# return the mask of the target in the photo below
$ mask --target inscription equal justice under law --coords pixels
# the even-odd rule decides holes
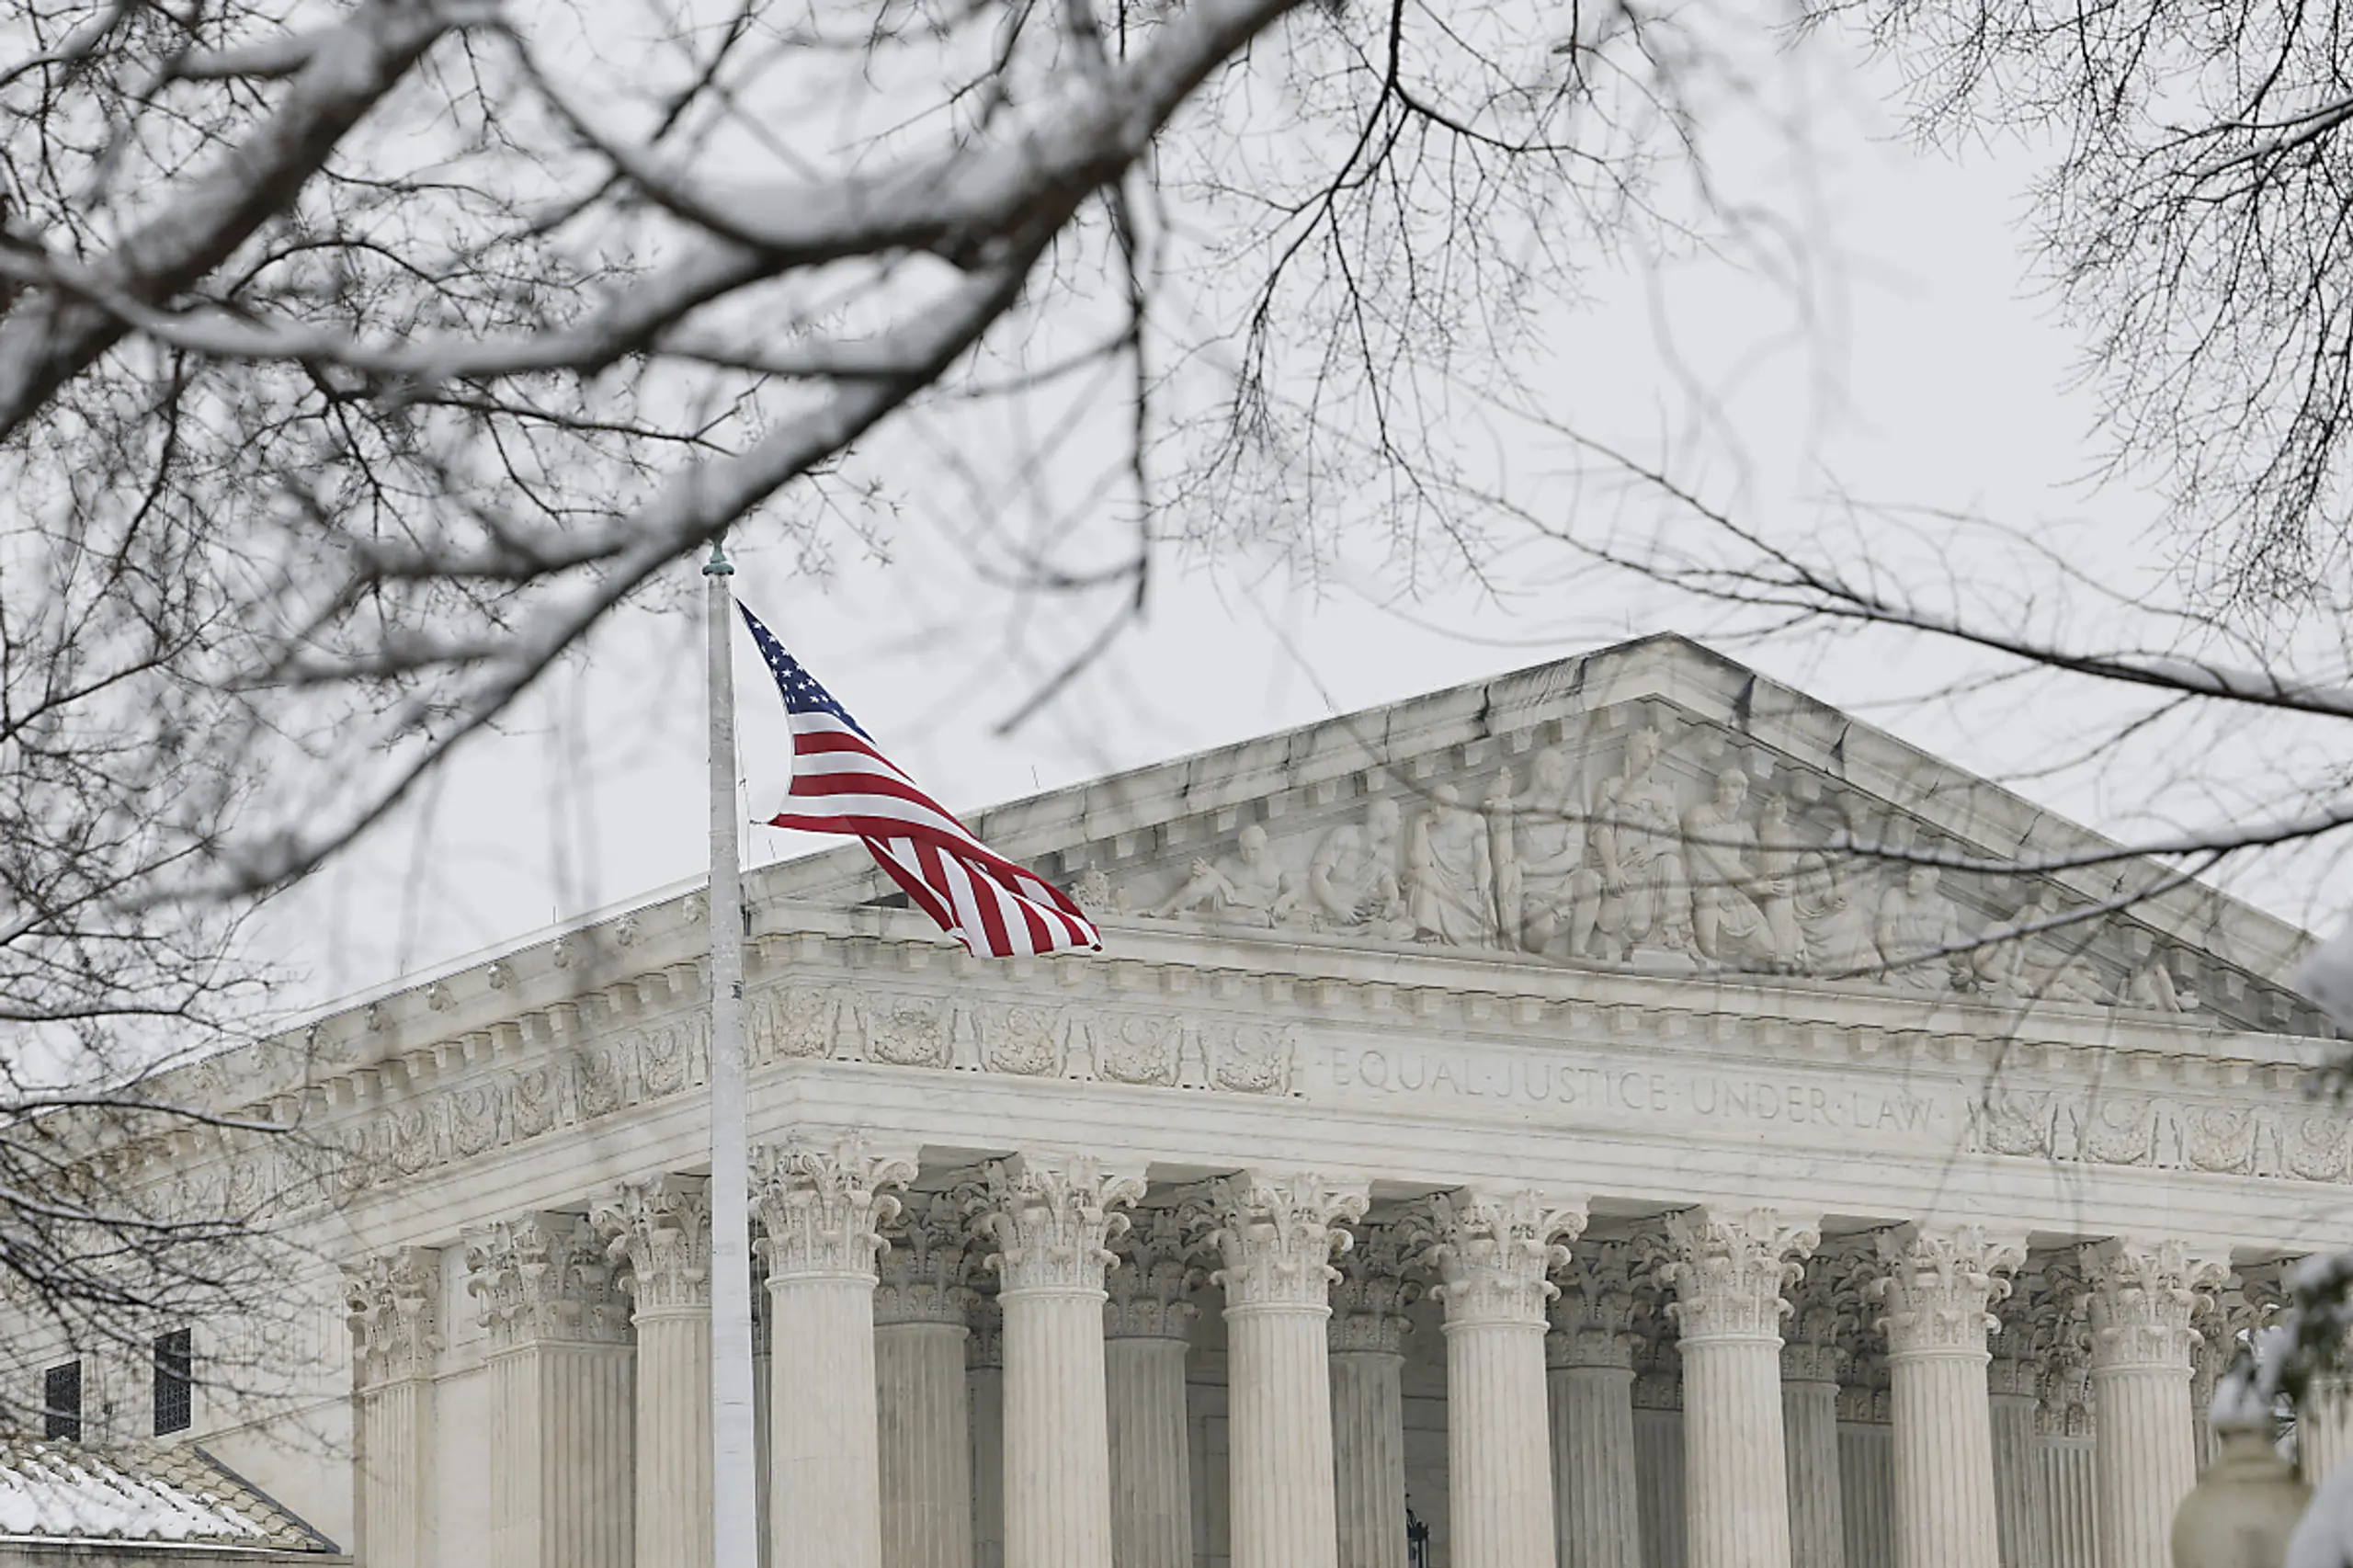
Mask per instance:
[[[1332,1044],[1320,1053],[1321,1075],[1333,1093],[1352,1097],[1379,1096],[1464,1105],[1483,1101],[1556,1113],[1565,1119],[1624,1122],[1651,1119],[1754,1125],[1756,1129],[1825,1130],[1913,1137],[1960,1132],[1957,1121],[1936,1100],[1909,1091],[1878,1086],[1816,1083],[1793,1075],[1641,1064],[1620,1059],[1572,1059],[1463,1049]]]

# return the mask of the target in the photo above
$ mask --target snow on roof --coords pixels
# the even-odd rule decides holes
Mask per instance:
[[[118,1540],[314,1552],[334,1552],[334,1544],[255,1490],[198,1447],[155,1445],[97,1449],[73,1443],[0,1438],[0,1539]]]

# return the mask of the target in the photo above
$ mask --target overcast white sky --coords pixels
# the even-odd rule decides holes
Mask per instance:
[[[1802,223],[1825,314],[1796,323],[1786,297],[1732,267],[1702,259],[1597,276],[1591,302],[1560,315],[1538,376],[1568,416],[1628,445],[1697,452],[1763,517],[1796,521],[1829,490],[2043,522],[2119,573],[2144,570],[2154,501],[2128,487],[2085,488],[2096,457],[2093,401],[2068,386],[2078,344],[2030,278],[2019,231],[2039,159],[2031,148],[1995,148],[1960,161],[1907,143],[1872,78],[1851,59],[1824,50],[1782,74],[1780,111],[1805,129],[1802,158],[1782,139],[1758,137],[1754,166],[1726,172]],[[1504,559],[1504,603],[1455,585],[1408,601],[1370,582],[1302,587],[1262,562],[1168,562],[1147,623],[1041,719],[1007,738],[993,732],[1039,676],[1006,653],[1002,616],[965,622],[975,585],[919,520],[898,528],[894,561],[845,558],[820,579],[756,531],[735,540],[741,593],[904,765],[952,806],[972,807],[1670,628],[1706,633],[1705,617],[1640,592],[1591,593],[1533,553]],[[475,745],[400,819],[266,917],[260,939],[306,977],[289,1001],[345,995],[700,873],[704,850],[699,630],[688,616],[633,611],[524,706],[506,733]],[[2003,710],[1997,722],[1911,702],[1944,672],[1927,655],[1906,666],[1750,647],[1736,655],[1990,777],[2029,767],[2070,727],[2063,716]],[[782,733],[773,693],[746,643],[738,663],[749,769],[775,781]],[[2029,791],[2097,826],[2109,808],[2097,785],[2078,779]],[[1522,483],[1541,486],[1563,455],[1534,447],[1497,454]],[[754,863],[803,848],[764,828],[749,835]],[[2311,918],[2301,892],[2286,883],[2269,902],[2291,918]],[[1720,410],[1715,430],[1695,431],[1696,387]]]

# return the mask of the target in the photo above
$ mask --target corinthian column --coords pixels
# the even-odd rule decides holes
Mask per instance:
[[[2192,1323],[2200,1338],[2195,1352],[2192,1396],[2197,1466],[2200,1475],[2216,1456],[2216,1439],[2209,1420],[2216,1387],[2238,1351],[2241,1336],[2261,1331],[2287,1302],[2280,1264],[2273,1263],[2234,1270],[2222,1290],[2202,1300],[2203,1309]],[[2319,1409],[2312,1409],[2310,1423],[2300,1411],[2296,1434],[2299,1460],[2308,1481],[2316,1480],[2314,1460],[2341,1457],[2346,1431],[2342,1422],[2328,1423]],[[2332,1466],[2323,1462],[2319,1474]]]
[[[1105,1175],[1094,1160],[1075,1157],[1053,1164],[1032,1158],[988,1166],[983,1225],[1000,1249],[990,1260],[999,1274],[1004,1349],[1004,1540],[1006,1562],[1014,1568],[1101,1568],[1112,1560],[1103,1308],[1107,1240],[1127,1229],[1127,1217],[1110,1211],[1142,1196],[1145,1184],[1138,1177]]]
[[[1209,1239],[1226,1266],[1209,1278],[1226,1291],[1226,1425],[1233,1568],[1334,1568],[1339,1562],[1339,1520],[1332,1476],[1332,1375],[1327,1322],[1332,1314],[1333,1255],[1354,1240],[1338,1224],[1365,1216],[1365,1196],[1305,1174],[1279,1178],[1254,1174],[1215,1186],[1209,1201],[1218,1223]]]
[[[1440,1276],[1448,1354],[1449,1483],[1452,1560],[1457,1568],[1520,1568],[1550,1561],[1555,1546],[1544,1348],[1547,1301],[1556,1291],[1544,1276],[1569,1258],[1555,1238],[1580,1234],[1586,1219],[1582,1203],[1563,1203],[1529,1190],[1507,1194],[1468,1191],[1430,1199],[1431,1244],[1425,1257]]]
[[[967,1377],[970,1408],[975,1568],[1005,1568],[1004,1532],[1004,1377],[1002,1312],[994,1294],[976,1292],[968,1314]]]
[[[1844,1253],[1817,1255],[1806,1264],[1802,1282],[1793,1290],[1792,1312],[1779,1355],[1792,1562],[1799,1568],[1843,1568],[1845,1562],[1845,1501],[1838,1451],[1837,1410],[1841,1369],[1847,1356],[1841,1341],[1856,1322],[1859,1301],[1854,1275],[1860,1260]]]
[[[1337,1539],[1327,1324],[1335,1251],[1353,1240],[1338,1223],[1363,1216],[1366,1196],[1304,1175],[1280,1178],[1256,1174],[1213,1185],[1209,1203],[1216,1223],[1210,1236],[1224,1264],[1211,1278],[1225,1291],[1228,1352],[1231,1554],[1234,1568],[1335,1568]]]
[[[1357,1240],[1341,1257],[1342,1278],[1332,1287],[1332,1315],[1328,1325],[1338,1568],[1408,1568],[1402,1381],[1404,1340],[1411,1325],[1404,1312],[1420,1294],[1420,1285],[1405,1278],[1405,1246],[1396,1226],[1358,1226],[1353,1231]]]
[[[1104,1322],[1114,1568],[1193,1568],[1192,1501],[1187,1403],[1187,1368],[1190,1325],[1198,1311],[1186,1298],[1201,1276],[1188,1262],[1191,1246],[1177,1213],[1163,1208],[1144,1216],[1113,1246],[1120,1262],[1108,1273]]]
[[[879,1229],[896,1217],[901,1204],[879,1189],[915,1178],[913,1161],[871,1154],[854,1138],[824,1146],[798,1140],[753,1150],[752,1196],[767,1267],[770,1401],[770,1561],[782,1568],[881,1568],[879,1424],[874,1323],[877,1254],[886,1245]]]
[[[1987,1333],[1999,1325],[1989,1309],[2010,1293],[2005,1276],[2024,1262],[2023,1239],[1991,1237],[1979,1226],[1930,1229],[1909,1225],[1880,1237],[1880,1254],[1889,1271],[1881,1284],[1891,1382],[1897,1568],[2002,1568],[1987,1371]]]
[[[1791,1568],[1785,1430],[1779,1387],[1781,1290],[1802,1274],[1798,1262],[1820,1242],[1816,1229],[1769,1210],[1729,1213],[1696,1209],[1667,1217],[1673,1257],[1665,1271],[1678,1298],[1669,1310],[1676,1317],[1683,1371],[1687,1568]]]
[[[1988,1376],[1995,1498],[2002,1568],[2053,1568],[2047,1478],[2037,1428],[2041,1367],[2022,1346],[2003,1345],[2004,1353],[1989,1362]],[[2006,1341],[2014,1331],[2006,1319],[2001,1338]]]
[[[591,1216],[611,1256],[629,1266],[621,1283],[631,1297],[637,1341],[635,1508],[635,1568],[707,1568],[712,1559],[711,1428],[710,1215],[706,1181],[667,1176],[625,1185]]]
[[[1642,1560],[1632,1406],[1636,1320],[1641,1311],[1633,1287],[1631,1247],[1621,1241],[1581,1246],[1550,1313],[1553,1332],[1547,1338],[1557,1562],[1561,1568],[1640,1568]]]
[[[873,1312],[877,1391],[882,1561],[895,1568],[973,1568],[973,1539],[970,1404],[966,1370],[967,1254],[961,1209],[945,1195],[932,1195],[908,1221],[887,1232],[891,1248],[881,1263]]]
[[[627,1312],[601,1244],[585,1216],[540,1212],[468,1235],[469,1291],[478,1297],[489,1340],[485,1364],[492,1390],[487,1479],[490,1521],[488,1558],[505,1568],[629,1568],[634,1549],[631,1397],[633,1378]]]
[[[440,1252],[404,1246],[345,1270],[347,1309],[354,1340],[358,1551],[372,1568],[425,1568],[433,1559],[435,1414],[433,1373],[442,1342]]]
[[[2083,1248],[2091,1334],[2091,1380],[2097,1414],[2094,1462],[2100,1568],[2168,1568],[2170,1527],[2175,1511],[2196,1481],[2189,1391],[2195,1337],[2190,1325],[2200,1292],[2221,1283],[2226,1270],[2177,1242],[2144,1243],[2120,1238]]]

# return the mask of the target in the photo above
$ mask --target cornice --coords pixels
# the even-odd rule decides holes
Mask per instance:
[[[912,934],[918,917],[889,910],[799,911],[793,929],[760,931],[749,950],[749,1049],[760,1074],[833,1062],[1093,1082],[1123,1088],[1283,1096],[1299,1093],[1305,1048],[1327,1040],[1514,1051],[1611,1049],[1750,1074],[1832,1070],[1972,1087],[1966,1153],[2353,1184],[2353,1142],[2299,1092],[2322,1042],[2236,1033],[2086,1008],[1999,1009],[1959,998],[1931,1004],[1792,983],[1680,977],[1291,942],[1153,933],[1132,955],[987,962]],[[681,1095],[706,1081],[704,980],[690,957],[633,971],[703,940],[692,924],[648,925],[629,946],[586,944],[561,969],[518,964],[504,987],[475,994],[455,988],[446,1006],[385,1005],[373,1028],[331,1037],[301,1063],[218,1061],[185,1070],[176,1084],[234,1117],[301,1126],[361,1164],[402,1176]],[[108,1175],[145,1182],[227,1179],[278,1139],[233,1128],[185,1128],[103,1154]],[[280,1161],[272,1189],[338,1182],[324,1167],[288,1173]],[[282,1085],[266,1098],[245,1098],[274,1063]],[[553,975],[577,988],[555,1001]]]

